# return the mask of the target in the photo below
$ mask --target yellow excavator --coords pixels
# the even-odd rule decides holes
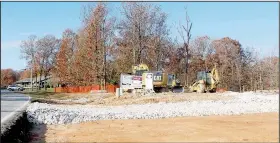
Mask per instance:
[[[143,74],[148,72],[153,73],[153,81],[154,91],[157,92],[167,92],[170,90],[177,93],[180,92],[184,92],[184,88],[183,87],[178,79],[176,81],[176,78],[174,74],[169,74],[165,72],[161,71],[149,71],[149,69],[147,65],[145,64],[141,64],[137,65],[133,65],[132,68],[132,73],[133,75],[142,76]]]
[[[210,71],[201,71],[197,73],[197,80],[189,87],[190,89],[190,91],[195,92],[201,93],[210,92],[216,92],[217,86],[219,83],[219,77],[218,72],[215,65],[215,67]]]

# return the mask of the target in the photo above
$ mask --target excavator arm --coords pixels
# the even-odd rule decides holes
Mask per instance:
[[[132,68],[132,73],[135,75],[143,76],[142,75],[145,71],[149,71],[149,69],[147,65],[145,64],[140,64],[138,65],[133,65]]]
[[[202,93],[202,92],[206,91],[215,92],[218,84],[219,84],[220,80],[218,72],[216,66],[209,72],[206,72],[208,77],[209,75],[211,79],[211,82],[206,82],[205,79],[201,78],[198,78],[196,82],[192,85],[189,87],[191,91],[194,91]],[[207,81],[207,78],[206,79]]]
[[[220,81],[219,75],[217,70],[216,67],[212,69],[211,74],[214,81],[214,85],[215,83],[217,85]]]

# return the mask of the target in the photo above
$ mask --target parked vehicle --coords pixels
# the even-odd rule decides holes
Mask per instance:
[[[24,89],[25,88],[15,85],[10,85],[6,88],[10,91],[23,91]]]

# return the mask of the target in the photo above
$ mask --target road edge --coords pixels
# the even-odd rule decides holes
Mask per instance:
[[[32,97],[28,96],[29,98],[27,102],[26,100],[26,104],[25,102],[21,107],[14,111],[13,112],[2,119],[1,120],[1,134],[4,134],[17,120],[18,119],[22,116],[26,109],[28,104],[32,101],[30,100],[31,98]]]

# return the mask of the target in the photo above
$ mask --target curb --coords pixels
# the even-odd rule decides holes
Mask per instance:
[[[29,96],[28,101],[25,102],[27,103],[25,103],[19,108],[14,111],[2,119],[1,120],[1,134],[4,134],[7,130],[8,129],[12,126],[17,119],[22,116],[23,112],[25,112],[25,111],[27,107],[27,106],[30,102],[31,96],[30,98]]]

